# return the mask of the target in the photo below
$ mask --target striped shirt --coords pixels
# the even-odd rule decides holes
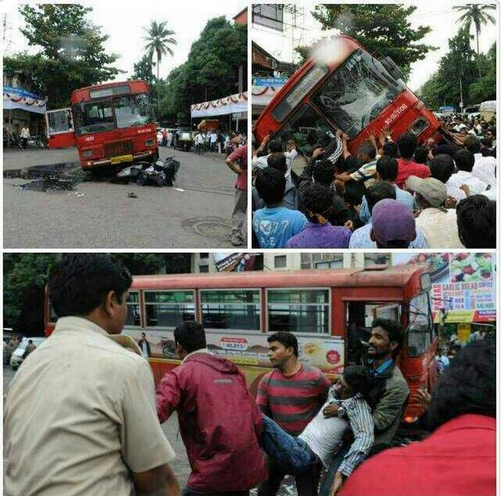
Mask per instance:
[[[280,370],[274,370],[266,374],[261,380],[258,388],[257,403],[261,411],[270,417],[288,433],[294,435],[299,435],[315,416],[326,399],[330,385],[329,381],[319,369],[303,364],[298,372],[291,376],[285,376]]]
[[[349,476],[362,460],[366,457],[374,442],[374,425],[370,408],[359,392],[351,398],[343,400],[335,398],[333,389],[331,388],[328,400],[313,420],[299,437],[305,441],[313,452],[318,456],[327,469],[330,465],[333,458],[343,443],[343,435],[347,428],[351,427],[355,438],[348,452],[345,456],[338,470],[342,472],[345,476]],[[330,404],[335,404],[345,409],[349,422],[343,418],[337,417],[325,418],[322,411]]]
[[[346,412],[352,430],[355,438],[347,454],[344,458],[338,470],[346,476],[349,476],[353,471],[368,454],[374,443],[374,424],[370,407],[358,392],[354,397],[342,401],[342,405]]]
[[[358,182],[359,181],[365,182],[366,187],[371,185],[374,181],[374,178],[377,171],[376,169],[377,163],[377,159],[363,165],[358,169],[354,172],[350,174],[351,179]]]

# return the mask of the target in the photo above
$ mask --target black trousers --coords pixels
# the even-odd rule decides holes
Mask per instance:
[[[301,474],[295,475],[295,482],[298,496],[318,496],[318,488],[322,467],[320,462],[311,466],[308,470]],[[258,487],[258,496],[276,496],[280,488],[281,483],[286,474],[280,472],[277,466],[271,458],[266,457],[266,461],[268,473],[268,479],[262,482]]]

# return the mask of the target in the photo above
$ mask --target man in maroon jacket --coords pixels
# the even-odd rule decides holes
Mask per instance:
[[[207,350],[204,328],[199,322],[184,322],[173,331],[177,354],[182,361],[181,365],[166,374],[157,388],[157,412],[161,423],[165,422],[173,411],[177,410],[181,435],[186,448],[192,471],[183,494],[187,496],[244,496],[267,475],[258,440],[262,430],[262,417],[254,400],[247,390],[244,376],[232,362],[213,355]]]

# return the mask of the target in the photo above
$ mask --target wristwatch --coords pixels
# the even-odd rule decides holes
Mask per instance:
[[[346,410],[341,406],[340,406],[337,411],[337,416],[341,418],[345,416],[346,414]]]

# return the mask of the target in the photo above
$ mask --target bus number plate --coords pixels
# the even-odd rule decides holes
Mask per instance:
[[[113,157],[110,160],[112,165],[116,165],[125,162],[132,162],[133,160],[133,155],[129,154],[130,155],[125,155]]]

